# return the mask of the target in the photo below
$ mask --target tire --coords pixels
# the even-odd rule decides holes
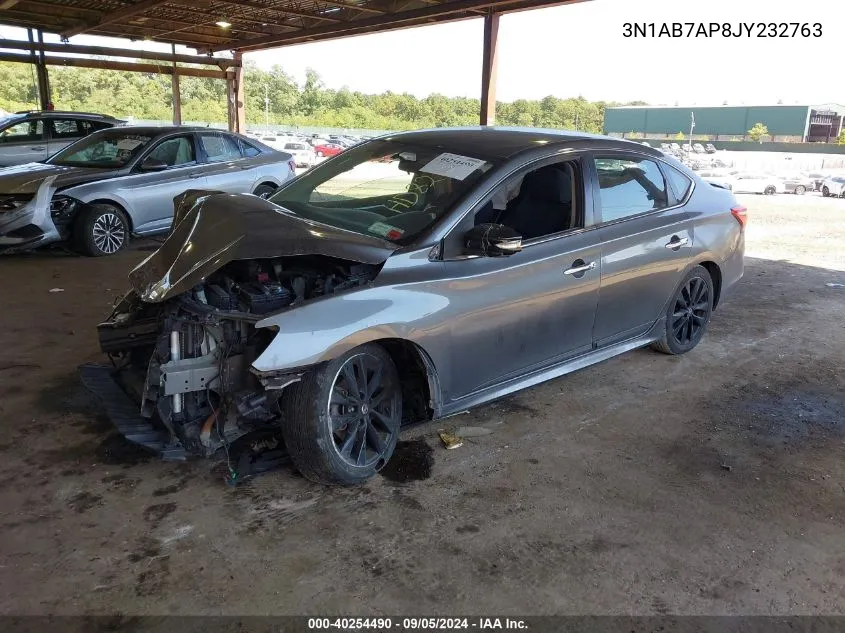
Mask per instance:
[[[318,151],[316,154],[316,155],[318,158],[322,158],[324,155],[322,151]]]
[[[287,449],[296,468],[309,480],[324,484],[352,485],[363,482],[376,474],[392,456],[400,431],[402,415],[402,398],[399,374],[389,354],[378,344],[365,344],[305,375],[300,382],[289,387],[282,404],[283,418],[282,432]],[[368,376],[364,382],[360,381],[360,375]]]
[[[772,195],[776,193],[776,189],[775,187],[770,185],[765,188],[763,193],[765,194],[763,195]]]
[[[124,212],[116,206],[108,204],[93,204],[84,209],[75,220],[72,234],[75,249],[86,256],[96,257],[113,255],[126,247],[130,238],[129,222]]]
[[[662,338],[651,345],[652,348],[665,354],[678,355],[689,352],[700,342],[710,321],[713,307],[714,291],[712,279],[707,269],[702,266],[695,266],[686,275],[673,296],[667,309],[665,328]]]
[[[824,197],[829,197],[830,193],[829,188],[826,186],[825,185],[822,189],[822,193]]]
[[[795,195],[804,195],[806,191],[806,187],[802,185],[797,185],[794,191]]]
[[[276,187],[272,185],[266,184],[261,184],[254,190],[253,194],[259,197],[266,199],[276,191]]]

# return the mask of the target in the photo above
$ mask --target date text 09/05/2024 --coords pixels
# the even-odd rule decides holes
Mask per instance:
[[[817,38],[823,35],[822,23],[774,22],[752,22],[725,23],[712,22],[708,23],[686,22],[647,23],[623,23],[623,37],[630,38],[692,38],[696,37],[713,38],[798,38]]]
[[[435,631],[458,630],[527,630],[528,626],[525,620],[514,618],[480,617],[471,618],[463,617],[446,618],[442,617],[409,617],[401,618],[379,617],[370,618],[308,618],[308,630],[326,630],[359,631],[370,629],[376,629],[380,631],[393,629],[400,630],[424,630]]]

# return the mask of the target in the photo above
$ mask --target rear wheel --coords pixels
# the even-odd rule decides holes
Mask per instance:
[[[829,197],[830,193],[829,188],[826,186],[825,185],[822,189],[822,193],[824,197]]]
[[[806,191],[806,187],[802,185],[797,185],[794,191],[796,195],[803,195]]]
[[[261,198],[266,199],[274,193],[276,189],[273,185],[265,184],[261,184],[254,190],[253,194]]]
[[[322,158],[324,155],[322,151],[317,151],[316,155],[318,158]]]
[[[767,195],[772,195],[776,193],[776,189],[775,187],[770,185],[771,186],[767,186],[764,190],[764,194]]]
[[[665,330],[662,338],[652,344],[652,348],[661,352],[674,355],[683,354],[693,349],[700,341],[709,323],[712,312],[714,296],[712,279],[707,269],[701,266],[696,266],[687,274],[669,305],[666,316]]]
[[[115,206],[107,204],[92,204],[83,210],[75,221],[73,231],[74,248],[83,254],[94,257],[112,255],[123,249],[129,241],[129,222],[124,212]]]
[[[294,464],[307,479],[325,484],[354,484],[362,482],[376,474],[391,457],[398,439],[402,414],[402,398],[399,374],[389,354],[378,344],[367,344],[356,348],[303,377],[302,381],[290,387],[284,399],[283,433],[286,445]]]

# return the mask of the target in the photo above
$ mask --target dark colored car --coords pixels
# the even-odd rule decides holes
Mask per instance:
[[[526,129],[468,128],[399,133],[357,145],[284,185],[269,199],[194,191],[178,199],[174,229],[160,249],[130,273],[130,292],[98,328],[101,348],[115,365],[83,368],[85,383],[105,400],[112,419],[128,438],[167,457],[208,456],[224,450],[236,469],[232,443],[274,432],[300,472],[316,482],[351,484],[368,479],[390,460],[402,425],[447,416],[643,346],[669,354],[689,353],[702,339],[712,314],[743,275],[745,210],[728,190],[706,183],[680,163],[638,143],[605,137]]]

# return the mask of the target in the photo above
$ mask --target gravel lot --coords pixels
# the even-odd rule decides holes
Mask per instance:
[[[218,463],[164,464],[131,448],[118,437],[76,381],[75,367],[99,359],[94,326],[123,287],[127,269],[147,254],[148,242],[105,262],[50,252],[1,260],[0,369],[0,526],[0,613],[11,614],[376,614],[808,614],[845,612],[845,319],[845,288],[826,287],[827,282],[845,283],[845,200],[786,196],[742,198],[750,212],[746,279],[715,315],[708,336],[693,353],[677,359],[642,350],[545,384],[479,410],[407,432],[390,473],[355,489],[322,488],[285,469],[232,488],[224,484]],[[460,449],[445,451],[437,441],[437,429],[485,425],[492,433],[467,439]]]

